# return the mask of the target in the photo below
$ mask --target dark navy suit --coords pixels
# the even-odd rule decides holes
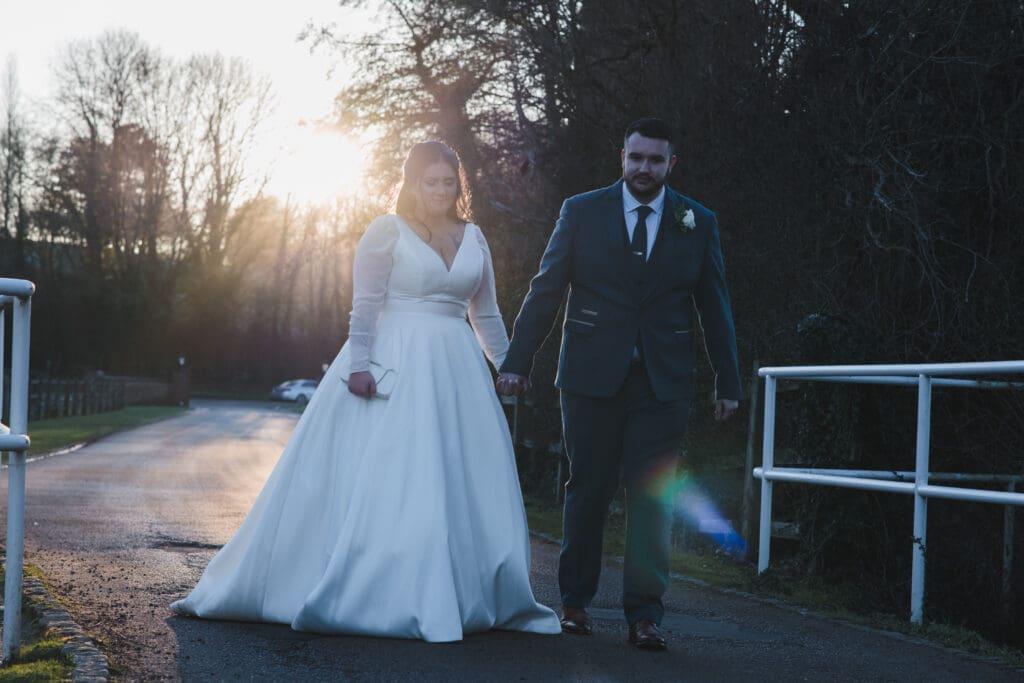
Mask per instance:
[[[638,267],[629,250],[621,182],[566,200],[514,327],[512,343],[500,371],[529,376],[535,353],[547,336],[565,294],[569,290],[556,383],[561,392],[564,442],[571,469],[565,499],[563,538],[559,575],[563,604],[568,607],[586,607],[596,591],[601,561],[601,542],[608,506],[623,475],[627,500],[627,537],[623,599],[627,620],[650,619],[659,623],[663,613],[661,598],[668,581],[668,542],[671,517],[666,491],[670,490],[693,390],[696,331],[703,327],[704,342],[716,374],[716,397],[739,400],[741,394],[735,336],[715,213],[667,187],[661,222],[648,259]],[[691,230],[680,224],[684,211],[692,209],[696,225]]]

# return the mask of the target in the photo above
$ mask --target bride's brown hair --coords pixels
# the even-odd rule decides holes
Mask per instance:
[[[404,216],[414,216],[416,201],[413,189],[422,177],[427,167],[439,162],[443,162],[449,165],[455,173],[457,185],[455,201],[449,211],[449,217],[456,221],[467,222],[473,221],[470,207],[471,197],[464,171],[457,154],[444,143],[437,141],[428,141],[414,144],[410,149],[403,167],[403,180],[395,202],[395,213]]]

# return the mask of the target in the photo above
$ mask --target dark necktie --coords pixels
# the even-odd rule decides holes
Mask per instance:
[[[641,205],[636,208],[637,218],[630,244],[631,260],[635,280],[637,287],[643,287],[645,279],[644,275],[647,251],[647,234],[646,219],[653,210],[650,206]],[[635,362],[642,362],[643,358],[642,345],[639,329],[633,352],[633,358]]]
[[[645,263],[647,256],[647,235],[646,218],[654,210],[649,206],[645,205],[641,205],[636,209],[637,217],[637,221],[634,228],[632,239],[630,245],[630,249],[636,259],[641,263]]]

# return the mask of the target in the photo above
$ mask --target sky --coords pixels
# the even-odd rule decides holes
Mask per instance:
[[[369,19],[338,8],[337,0],[178,0],[174,2],[155,2],[144,0],[0,0],[0,67],[14,54],[21,93],[30,106],[50,95],[54,86],[50,71],[59,47],[70,40],[96,37],[105,29],[126,29],[138,33],[143,42],[174,58],[215,51],[230,57],[240,57],[250,62],[256,72],[270,76],[278,101],[273,128],[290,130],[298,120],[314,120],[330,114],[333,98],[348,74],[344,64],[340,64],[330,79],[327,74],[333,58],[325,52],[311,55],[308,45],[296,42],[296,37],[310,20],[317,24],[339,22],[349,27]],[[306,140],[307,133],[295,133]]]
[[[325,55],[310,55],[308,46],[296,42],[295,38],[308,22],[336,21],[343,16],[335,0],[177,0],[173,3],[139,0],[0,0],[0,59],[14,53],[17,60],[20,84],[25,95],[34,98],[45,96],[51,89],[50,65],[59,46],[72,39],[94,37],[106,29],[123,28],[137,32],[145,42],[174,57],[185,57],[196,53],[216,51],[249,60],[255,69],[271,77],[282,100],[283,116],[295,118],[326,113],[343,72],[330,82],[326,76],[329,62]]]

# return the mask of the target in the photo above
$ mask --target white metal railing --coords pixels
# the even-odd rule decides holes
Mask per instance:
[[[928,482],[941,476],[929,473],[931,405],[932,386],[941,386],[990,389],[1022,388],[1024,383],[950,378],[984,375],[1024,375],[1024,361],[1008,361],[969,363],[857,365],[766,367],[758,371],[759,376],[765,378],[765,402],[762,467],[754,469],[754,476],[761,479],[761,508],[759,538],[758,573],[764,572],[769,566],[773,482],[778,481],[833,486],[914,495],[914,506],[910,621],[917,624],[923,621],[925,556],[927,529],[927,501],[930,497],[1018,506],[1024,506],[1024,494],[1013,491],[1018,478],[1013,475],[993,475],[989,481],[1010,481],[1010,490],[1005,492],[963,487],[933,485]],[[776,467],[774,460],[776,399],[776,383],[778,379],[804,380],[852,383],[916,385],[918,389],[915,472],[905,473]],[[941,475],[943,479],[967,483],[979,479],[966,475]]]
[[[8,458],[8,499],[2,659],[5,663],[18,654],[21,632],[21,600],[24,547],[24,513],[26,452],[29,446],[27,425],[30,323],[31,298],[36,286],[27,280],[0,278],[0,389],[4,375],[4,357],[5,311],[9,306],[13,311],[12,328],[10,401],[10,427],[0,422],[0,449]],[[3,414],[3,392],[0,390],[0,420]]]

